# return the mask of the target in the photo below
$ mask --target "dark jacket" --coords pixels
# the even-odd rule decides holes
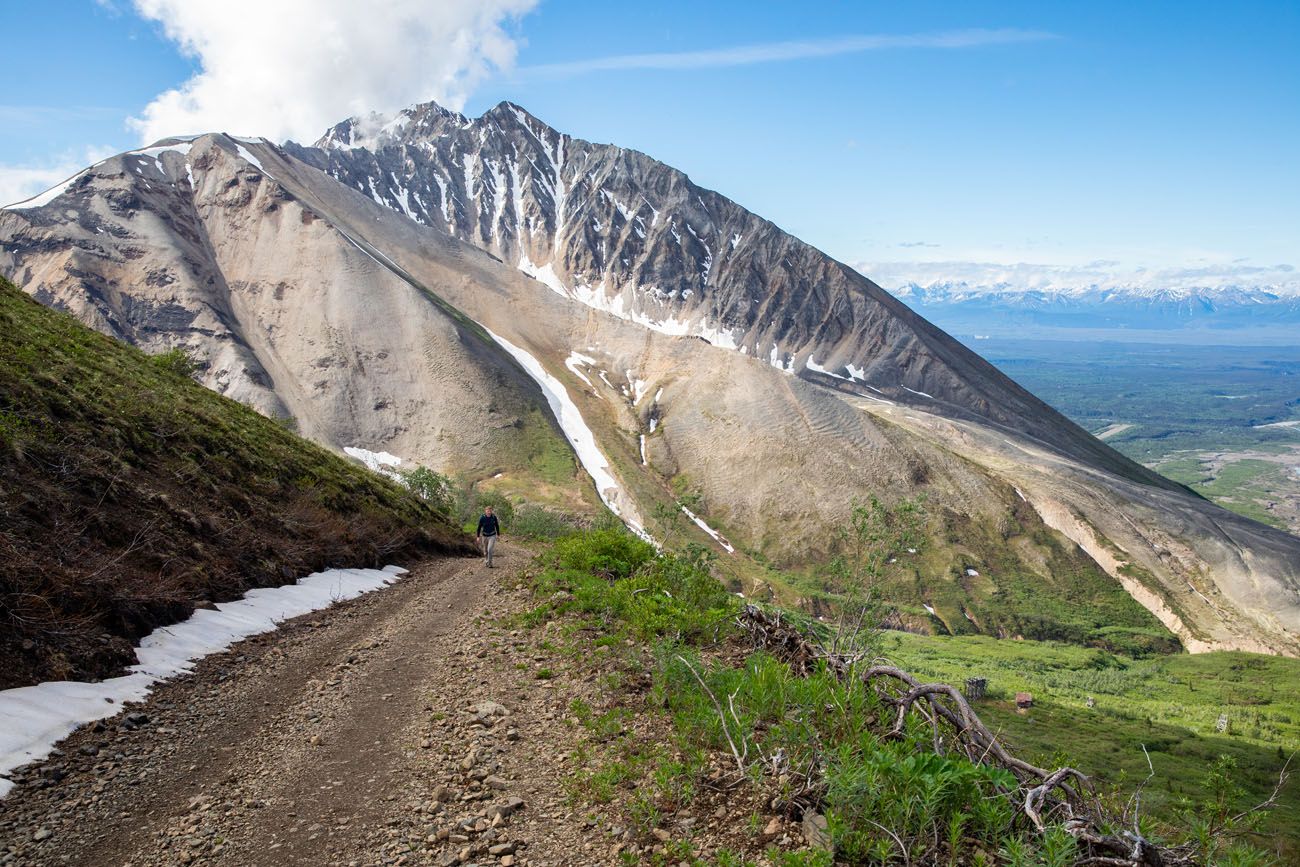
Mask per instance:
[[[499,534],[499,522],[496,516],[481,515],[478,522],[476,535],[481,536],[494,536]]]

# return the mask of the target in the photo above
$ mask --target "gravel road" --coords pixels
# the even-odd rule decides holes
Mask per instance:
[[[549,655],[511,625],[511,617],[532,604],[517,582],[531,555],[519,546],[498,547],[498,568],[488,571],[479,560],[453,559],[420,564],[395,586],[302,618],[201,662],[192,674],[163,685],[145,702],[106,722],[77,731],[47,762],[26,769],[15,792],[0,802],[0,864],[168,865],[173,864],[415,864],[548,865],[601,863],[593,836],[565,806],[564,764],[578,737],[563,722],[569,701],[590,687],[548,677]]]

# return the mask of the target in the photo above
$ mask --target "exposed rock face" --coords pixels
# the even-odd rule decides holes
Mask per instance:
[[[418,292],[300,203],[262,169],[245,144],[225,136],[206,137],[112,157],[81,173],[52,206],[0,212],[0,268],[43,302],[69,310],[95,328],[153,351],[183,345],[202,362],[204,384],[273,416],[292,418],[304,435],[335,446],[384,444],[393,453],[452,470],[480,471],[498,468],[541,400],[534,384],[443,311],[418,299]]]
[[[71,309],[99,329],[148,347],[189,346],[206,361],[206,384],[273,414],[295,417],[303,432],[326,444],[380,449],[473,478],[524,472],[540,439],[556,437],[556,421],[607,503],[635,525],[671,497],[670,481],[698,489],[716,543],[798,564],[825,552],[830,534],[855,499],[926,494],[942,531],[927,600],[956,629],[980,628],[1004,613],[996,569],[964,570],[972,558],[991,558],[1068,598],[1062,574],[1112,575],[1189,645],[1300,653],[1300,539],[1231,515],[1122,457],[1065,419],[857,273],[646,155],[565,137],[508,103],[472,121],[427,103],[388,121],[344,121],[312,148],[208,136],[111,158],[29,207],[0,213],[0,268],[44,302]]]
[[[1170,482],[1105,447],[866,278],[717,193],[695,186],[685,174],[636,151],[588,142],[559,133],[514,104],[504,102],[473,121],[428,102],[404,111],[390,120],[353,118],[336,125],[310,149],[288,144],[288,152],[383,205],[486,250],[563,295],[664,333],[699,336],[720,347],[736,349],[803,377],[867,395],[940,402],[947,413],[973,414],[1050,442],[1055,447],[1149,484],[1171,486]]]

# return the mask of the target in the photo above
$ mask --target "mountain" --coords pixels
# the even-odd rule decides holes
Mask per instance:
[[[383,566],[393,558],[472,551],[470,542],[411,493],[285,430],[283,426],[192,382],[181,358],[153,357],[92,331],[68,315],[45,309],[0,277],[0,591],[0,689],[48,679],[86,679],[105,676],[134,661],[133,642],[156,627],[184,619],[197,607],[238,597],[250,588],[280,584],[325,567]]]
[[[507,102],[472,120],[429,103],[388,118],[352,118],[309,147],[211,134],[122,154],[90,167],[53,191],[0,213],[0,268],[40,301],[69,311],[106,333],[155,351],[181,345],[200,359],[204,384],[290,422],[323,445],[383,450],[528,499],[594,507],[597,497],[642,533],[662,534],[662,510],[687,493],[700,498],[690,526],[751,593],[763,581],[818,608],[817,570],[855,501],[925,495],[934,546],[901,562],[891,579],[905,627],[1104,642],[1174,632],[1185,645],[1300,653],[1300,539],[1225,512],[1103,445],[860,274],[673,169],[637,152],[568,137]]]
[[[942,322],[948,330],[964,333],[1026,334],[1025,329],[1120,329],[1181,334],[1187,339],[1212,333],[1222,339],[1237,331],[1250,331],[1252,341],[1262,334],[1292,335],[1300,322],[1300,295],[1292,287],[1237,285],[1167,289],[1133,286],[1086,286],[1045,290],[1019,288],[1004,284],[986,285],[954,281],[940,281],[922,285],[912,281],[893,290],[893,294],[917,312]]]

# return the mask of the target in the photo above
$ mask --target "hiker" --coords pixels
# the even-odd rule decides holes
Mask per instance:
[[[479,541],[484,555],[487,568],[493,568],[493,555],[497,538],[500,532],[499,522],[491,506],[485,506],[483,515],[478,520],[476,537]]]

